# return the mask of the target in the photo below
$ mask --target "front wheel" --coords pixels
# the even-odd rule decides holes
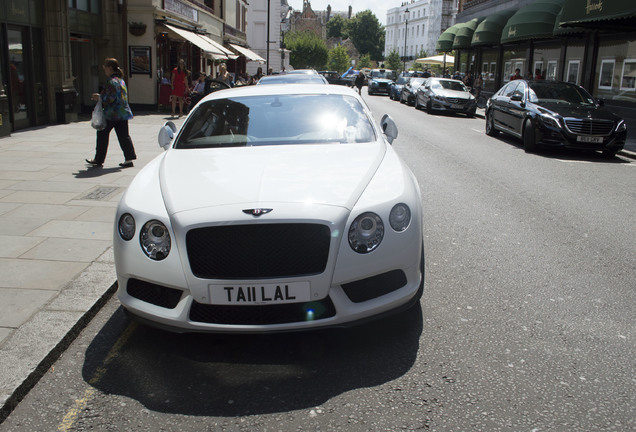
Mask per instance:
[[[491,111],[486,112],[486,134],[489,136],[493,137],[498,135],[499,131],[495,128],[493,115]]]
[[[428,114],[433,114],[432,102],[429,100],[426,105],[426,110]]]
[[[419,99],[416,95],[415,99],[414,106],[416,110],[420,110]]]
[[[523,139],[524,149],[526,153],[530,153],[535,152],[537,147],[536,142],[536,133],[534,128],[530,119],[528,119],[524,124],[523,135]]]

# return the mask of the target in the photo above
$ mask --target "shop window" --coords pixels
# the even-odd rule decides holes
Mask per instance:
[[[557,78],[557,65],[558,65],[557,61],[548,61],[547,68],[546,79],[551,80],[556,80]]]
[[[601,64],[599,82],[599,86],[598,84],[599,89],[612,89],[613,85],[613,77],[615,64],[615,60],[603,60]]]
[[[620,90],[632,91],[636,90],[636,59],[626,59],[624,62],[623,67],[621,83]]]
[[[490,71],[488,75],[488,79],[491,80],[495,80],[497,67],[497,63],[496,62],[492,62],[490,65]]]
[[[567,82],[578,84],[579,82],[580,60],[570,60],[568,64],[567,77]]]
[[[536,61],[534,64],[534,74],[536,78],[537,73],[543,77],[544,76],[543,61]]]

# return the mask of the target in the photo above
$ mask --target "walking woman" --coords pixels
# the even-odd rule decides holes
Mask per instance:
[[[174,118],[177,99],[179,103],[180,118],[183,114],[183,109],[185,94],[188,87],[188,75],[189,73],[185,67],[185,63],[183,59],[180,59],[177,67],[174,68],[172,72],[172,82],[171,80],[172,90],[171,94],[172,102],[172,115]]]
[[[133,166],[133,162],[136,158],[134,147],[129,133],[128,120],[132,119],[133,115],[128,103],[127,87],[123,79],[123,73],[117,60],[113,58],[106,58],[103,67],[104,72],[108,78],[106,84],[101,92],[92,94],[92,100],[96,101],[101,98],[102,105],[106,122],[106,126],[103,130],[97,131],[97,136],[96,151],[94,159],[85,161],[93,166],[102,167],[106,157],[109,141],[109,133],[114,128],[121,148],[124,154],[125,161],[118,165],[124,168]]]

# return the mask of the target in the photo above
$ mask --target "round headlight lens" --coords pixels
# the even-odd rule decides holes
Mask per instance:
[[[355,219],[351,225],[348,235],[348,240],[351,248],[355,251],[362,254],[371,252],[378,247],[382,240],[384,235],[384,225],[381,218],[375,213],[368,212],[362,214]]]
[[[140,243],[143,251],[151,259],[159,261],[165,259],[169,254],[171,247],[171,241],[169,233],[165,225],[159,221],[155,220],[151,220],[145,224],[141,230],[140,237]]]
[[[123,240],[127,241],[131,240],[134,236],[136,227],[134,217],[130,214],[125,212],[120,218],[118,224],[118,231],[120,236]]]
[[[407,229],[410,223],[411,219],[411,213],[410,209],[407,205],[403,203],[399,203],[394,206],[391,211],[389,219],[391,227],[397,232],[401,232]]]

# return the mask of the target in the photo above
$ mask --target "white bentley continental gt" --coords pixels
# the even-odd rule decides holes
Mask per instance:
[[[394,121],[386,115],[378,128],[367,106],[357,93],[344,86],[306,85],[268,85],[221,90],[207,96],[191,112],[178,132],[170,121],[159,131],[159,142],[166,150],[138,172],[120,201],[115,219],[114,248],[119,289],[118,297],[127,312],[140,322],[178,332],[277,332],[348,326],[404,310],[419,302],[424,287],[424,262],[421,198],[417,180],[390,145],[398,133]]]

